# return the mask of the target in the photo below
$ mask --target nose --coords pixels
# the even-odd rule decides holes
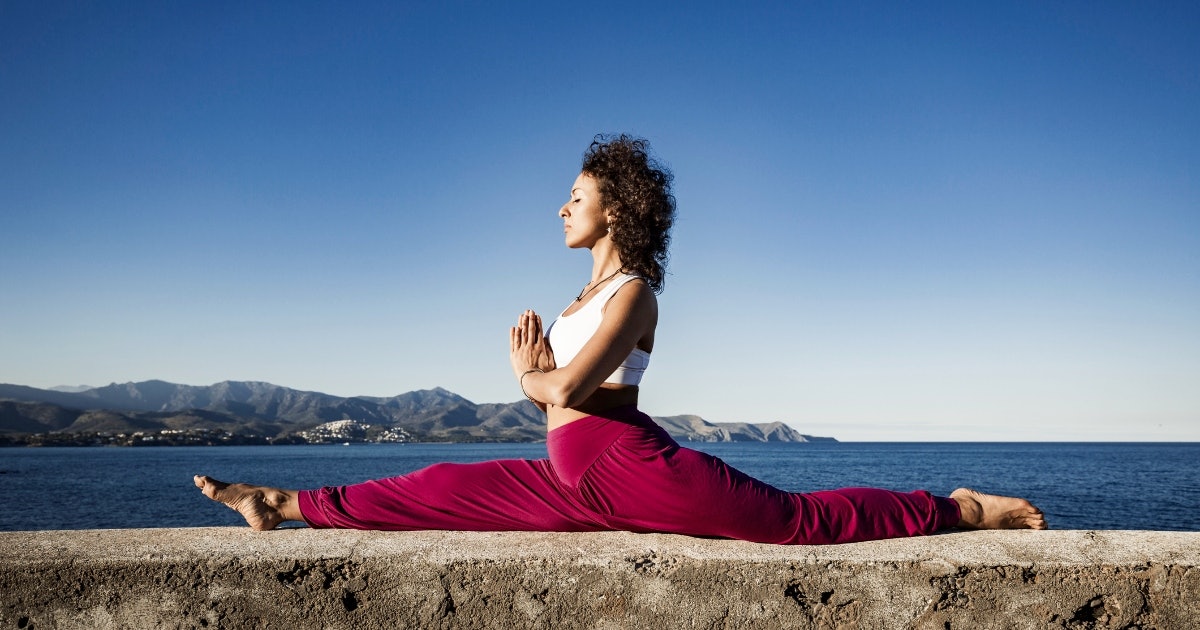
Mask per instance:
[[[557,213],[560,218],[565,218],[568,214],[568,204],[564,204]]]

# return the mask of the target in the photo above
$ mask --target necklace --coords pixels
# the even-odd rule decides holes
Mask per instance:
[[[589,282],[575,299],[578,303],[585,296],[601,284],[611,279],[621,272],[621,268],[619,268],[608,276],[596,282]]]

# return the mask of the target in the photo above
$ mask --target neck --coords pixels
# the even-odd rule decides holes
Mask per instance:
[[[598,244],[591,251],[593,258],[593,266],[591,278],[593,282],[603,279],[613,274],[622,268],[622,263],[612,246],[602,247]]]

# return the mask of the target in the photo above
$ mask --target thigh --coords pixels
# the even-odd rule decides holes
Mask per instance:
[[[713,456],[676,445],[663,449],[652,436],[642,440],[623,439],[596,462],[581,485],[581,494],[605,519],[610,526],[637,531],[656,531],[703,536],[727,537],[758,542],[784,543],[794,541],[798,524],[797,502],[795,496],[749,476]]]

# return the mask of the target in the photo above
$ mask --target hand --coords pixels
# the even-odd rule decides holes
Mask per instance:
[[[543,334],[541,317],[532,311],[527,310],[519,316],[517,325],[510,329],[510,359],[515,375],[519,378],[527,371],[535,369],[550,372],[556,368],[553,352],[548,341]]]

